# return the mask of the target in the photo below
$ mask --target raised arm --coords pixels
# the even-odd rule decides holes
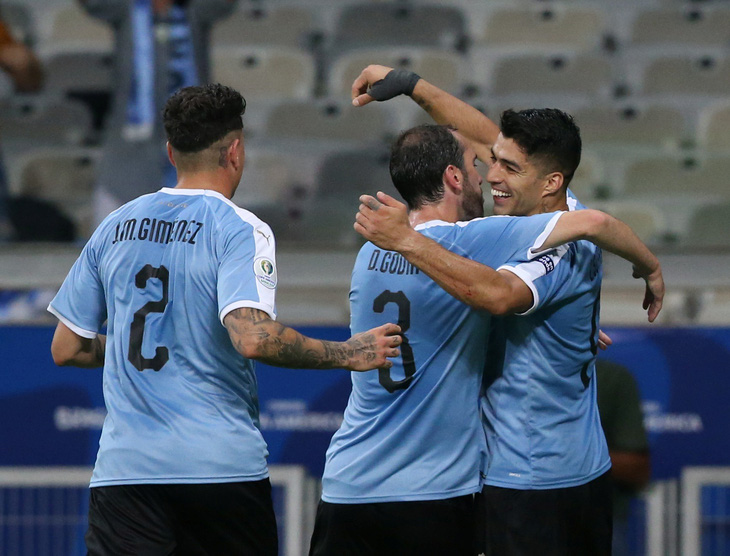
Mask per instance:
[[[453,253],[434,241],[413,230],[409,224],[406,205],[379,191],[378,199],[365,195],[360,198],[361,203],[354,227],[357,232],[383,249],[396,251],[424,272],[450,294],[470,306],[497,314],[520,312],[532,304],[532,296],[528,287],[509,272],[496,270]],[[595,210],[582,210],[563,214],[541,247],[548,248],[580,239],[586,239],[634,263],[634,276],[645,280],[647,284],[643,307],[648,310],[649,321],[653,322],[661,309],[664,292],[664,284],[658,260],[628,227],[617,219]]]
[[[81,337],[60,321],[56,328],[52,342],[51,353],[55,364],[61,366],[73,366],[85,368],[95,368],[103,366],[105,357],[106,335],[97,335],[92,339]]]
[[[237,351],[247,358],[258,360],[270,365],[294,368],[305,368],[318,369],[341,368],[357,371],[365,371],[377,368],[389,368],[393,363],[386,358],[398,356],[400,352],[397,346],[401,344],[400,327],[394,324],[386,324],[368,331],[355,335],[345,342],[326,341],[310,338],[271,319],[268,314],[261,310],[249,308],[240,308],[232,311],[224,317],[224,324]]]
[[[352,86],[353,106],[363,106],[375,100],[385,101],[402,94],[408,95],[432,117],[436,123],[455,127],[474,149],[479,159],[487,164],[490,159],[492,145],[496,140],[500,130],[495,123],[475,108],[426,81],[413,72],[377,65],[370,65],[365,68],[355,80]]]

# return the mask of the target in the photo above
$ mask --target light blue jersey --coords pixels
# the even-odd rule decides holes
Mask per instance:
[[[398,322],[406,338],[391,369],[352,374],[353,389],[345,412],[343,424],[333,437],[327,455],[323,479],[323,500],[332,503],[359,503],[445,499],[473,493],[481,489],[480,473],[485,469],[486,444],[478,410],[479,392],[487,351],[487,340],[491,319],[489,313],[472,310],[448,294],[429,278],[395,252],[382,251],[369,242],[361,249],[354,267],[350,297],[352,334],[389,322]],[[558,264],[559,258],[552,253],[536,259],[529,249],[543,242],[559,218],[559,213],[525,217],[492,217],[454,224],[436,221],[417,227],[420,231],[454,252],[495,268],[507,263],[523,270],[521,275],[532,289]]]
[[[597,349],[602,269],[601,249],[586,241],[580,241],[559,248],[562,258],[555,271],[534,282],[541,306],[523,315],[508,316],[495,324],[491,346],[501,345],[504,349],[503,363],[495,348],[485,378],[486,390],[482,405],[489,456],[486,484],[513,489],[547,489],[569,487],[584,484],[606,472],[611,465],[596,403],[595,358]],[[570,209],[585,208],[572,198],[568,198]],[[520,276],[523,269],[511,269]]]
[[[80,337],[93,338],[107,320],[107,340],[103,379],[104,396],[107,409],[91,486],[145,483],[208,483],[259,480],[267,477],[267,447],[257,427],[259,414],[254,363],[235,351],[222,320],[230,311],[244,306],[259,309],[275,318],[276,267],[274,238],[269,227],[249,212],[237,207],[223,196],[211,190],[166,189],[140,197],[109,215],[94,233],[48,309]]]

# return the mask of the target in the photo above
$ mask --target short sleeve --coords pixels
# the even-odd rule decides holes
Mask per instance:
[[[548,250],[539,250],[553,230],[563,212],[558,212],[525,217],[514,218],[510,223],[510,227],[502,240],[514,246],[514,251],[510,256],[508,261],[497,268],[497,270],[506,270],[518,276],[528,287],[532,291],[533,302],[531,307],[521,314],[526,316],[546,303],[555,284],[561,283],[561,279],[557,277],[566,265],[559,265],[569,251],[569,246],[561,246],[557,248]]]
[[[101,328],[107,317],[105,296],[92,239],[85,247],[64,281],[59,291],[49,305],[48,310],[76,334],[85,338],[94,338]]]
[[[267,313],[272,319],[276,319],[275,302],[275,295],[278,278],[275,256],[275,240],[272,232],[268,225],[253,217],[230,225],[221,239],[217,287],[219,318],[222,323],[226,315],[236,309],[245,307],[259,309]]]

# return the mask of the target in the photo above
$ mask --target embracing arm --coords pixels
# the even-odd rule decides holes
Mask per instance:
[[[590,209],[566,212],[558,221],[553,230],[540,249],[547,249],[579,239],[585,239],[610,252],[632,263],[634,267],[634,277],[645,279],[646,289],[643,308],[648,310],[648,321],[653,322],[661,309],[665,290],[660,263],[657,258],[637,236],[629,226],[617,219],[601,211]]]
[[[363,371],[379,368],[389,368],[393,364],[386,358],[400,355],[397,347],[401,342],[400,329],[397,325],[389,324],[355,335],[345,342],[326,341],[310,338],[271,319],[269,315],[261,310],[250,308],[238,308],[225,315],[224,322],[235,349],[246,358],[258,360],[269,365],[293,368],[307,368],[318,369],[341,368],[357,371]]]
[[[436,123],[455,127],[463,137],[467,139],[481,161],[487,163],[491,157],[491,148],[499,133],[499,127],[490,119],[475,108],[412,73],[401,70],[391,73],[393,68],[376,65],[370,65],[364,69],[354,82],[352,88],[353,105],[362,106],[374,100],[384,101],[402,94],[407,94],[432,117]],[[418,79],[413,90],[408,86],[413,84],[412,80]]]
[[[364,194],[361,198],[360,211],[356,217],[355,230],[367,239],[382,248],[399,252],[410,262],[423,271],[451,295],[471,306],[497,315],[526,311],[532,304],[532,295],[527,285],[509,271],[498,271],[474,261],[461,257],[412,229],[409,224],[405,205],[380,191],[377,199]],[[581,239],[587,239],[635,264],[634,276],[643,278],[647,284],[643,307],[647,309],[650,322],[654,320],[661,309],[664,292],[664,284],[658,260],[624,223],[599,211],[583,210],[563,213],[541,248],[548,248]]]
[[[95,338],[89,339],[78,335],[61,322],[59,322],[55,331],[51,347],[52,356],[55,364],[61,366],[73,366],[85,368],[95,368],[103,366],[105,354],[106,336],[98,334]]]

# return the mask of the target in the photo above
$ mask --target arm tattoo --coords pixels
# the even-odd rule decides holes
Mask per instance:
[[[318,369],[340,367],[347,365],[351,358],[358,350],[362,350],[363,341],[350,348],[346,342],[336,342],[312,339],[302,335],[296,331],[272,320],[266,313],[258,309],[243,308],[232,311],[226,318],[225,323],[235,348],[243,355],[255,346],[256,359],[268,364],[293,368],[314,368]],[[375,357],[375,354],[368,354],[364,357]]]

